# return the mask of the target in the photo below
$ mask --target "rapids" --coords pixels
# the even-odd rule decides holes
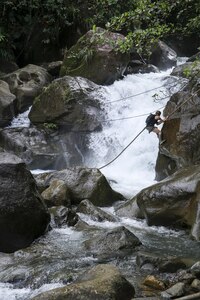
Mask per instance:
[[[17,251],[13,254],[6,254],[0,253],[0,300],[22,300],[29,299],[41,292],[64,285],[74,279],[85,270],[98,263],[105,262],[115,264],[128,279],[134,284],[139,275],[135,264],[136,258],[135,253],[125,258],[118,258],[110,260],[99,257],[94,257],[83,250],[82,242],[92,235],[92,231],[80,232],[68,227],[54,229],[36,241],[28,248]],[[90,167],[100,167],[114,158],[145,126],[145,120],[148,114],[158,109],[162,111],[171,94],[181,88],[182,84],[177,78],[170,76],[171,69],[164,72],[144,74],[128,75],[123,80],[117,81],[112,85],[105,87],[105,93],[97,95],[101,100],[107,120],[103,125],[103,131],[91,134],[90,139],[91,154],[85,158],[86,165]],[[102,173],[106,176],[113,188],[130,198],[142,189],[154,183],[154,170],[158,149],[158,140],[155,134],[144,131],[130,147],[114,162],[107,167],[102,169]],[[185,232],[172,230],[162,227],[147,227],[145,220],[122,218],[116,223],[105,222],[101,223],[95,222],[84,215],[80,215],[83,220],[100,229],[113,228],[120,225],[124,225],[137,236],[143,244],[143,249],[152,253],[190,258],[200,259],[199,248],[198,244],[190,239]],[[12,122],[11,127],[22,126],[29,126],[29,121],[26,113],[19,116]],[[113,207],[105,209],[113,214]]]

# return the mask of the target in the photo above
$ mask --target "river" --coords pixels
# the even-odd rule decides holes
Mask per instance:
[[[43,291],[64,285],[74,279],[85,270],[98,263],[105,262],[104,260],[90,255],[83,250],[82,243],[93,233],[89,231],[81,232],[65,226],[54,229],[36,241],[29,247],[11,254],[0,253],[0,300],[22,300],[29,299]],[[145,126],[145,120],[148,114],[157,110],[162,111],[171,94],[180,89],[182,84],[177,78],[170,76],[171,70],[158,73],[128,75],[123,80],[117,81],[110,86],[105,87],[105,93],[100,95],[102,106],[106,115],[106,121],[103,125],[103,131],[91,134],[90,143],[91,155],[85,158],[86,165],[90,167],[100,167],[107,163],[120,153]],[[113,188],[129,198],[144,188],[155,183],[155,166],[158,150],[158,140],[155,134],[144,131],[139,136],[118,159],[108,166],[102,169],[102,173],[106,176]],[[101,229],[116,227],[123,224],[140,239],[143,245],[143,249],[157,255],[168,255],[189,258],[200,259],[199,244],[191,240],[184,231],[178,231],[156,226],[148,227],[144,220],[121,218],[118,223],[107,222],[99,223],[93,221],[86,216],[80,215],[84,221]],[[133,253],[126,258],[108,260],[107,263],[114,263],[121,271],[133,284],[139,275],[135,263],[137,254]],[[13,120],[12,127],[29,126],[26,112]],[[113,213],[113,207],[104,209]]]

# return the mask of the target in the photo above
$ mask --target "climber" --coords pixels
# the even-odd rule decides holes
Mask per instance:
[[[147,117],[146,122],[146,128],[149,132],[149,133],[153,132],[156,133],[156,134],[159,139],[159,141],[160,145],[164,143],[167,140],[162,140],[162,134],[160,129],[155,126],[155,125],[159,125],[167,120],[168,117],[164,118],[161,118],[161,112],[157,110],[155,114],[151,114]]]

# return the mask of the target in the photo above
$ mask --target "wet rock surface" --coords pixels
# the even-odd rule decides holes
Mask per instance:
[[[44,233],[47,228],[50,218],[49,214],[37,189],[35,181],[31,174],[27,169],[24,163],[16,156],[6,153],[0,153],[0,182],[1,186],[0,203],[0,251],[5,252],[12,252],[30,245],[33,241]]]

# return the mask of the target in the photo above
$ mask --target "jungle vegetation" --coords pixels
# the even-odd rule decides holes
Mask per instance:
[[[46,48],[55,45],[62,45],[62,37],[65,31],[71,34],[80,31],[80,35],[84,33],[88,30],[99,26],[117,32],[124,34],[126,37],[126,42],[120,45],[120,51],[125,52],[134,47],[139,54],[144,56],[149,54],[151,50],[151,46],[157,39],[164,39],[170,36],[191,36],[200,37],[200,5],[199,0],[116,0],[16,0],[0,0],[0,57],[6,59],[11,59],[22,56],[29,46],[29,42],[33,35],[37,34],[38,28],[42,31],[42,42]],[[67,46],[71,46],[74,42],[72,38]]]

